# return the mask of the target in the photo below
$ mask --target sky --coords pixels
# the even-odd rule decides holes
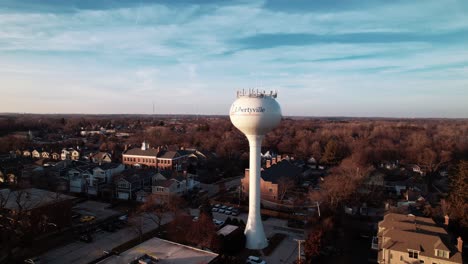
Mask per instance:
[[[67,0],[0,0],[0,112],[124,114],[152,114],[154,109],[156,114],[198,114],[227,115],[238,89],[276,90],[284,116],[423,117],[468,118],[468,0],[385,1],[375,0],[214,1]]]

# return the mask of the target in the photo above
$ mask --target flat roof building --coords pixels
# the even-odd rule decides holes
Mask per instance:
[[[118,264],[141,263],[149,264],[153,263],[164,264],[184,264],[215,263],[218,257],[218,254],[180,244],[158,238],[153,238],[117,255],[113,255],[97,263],[102,264]]]

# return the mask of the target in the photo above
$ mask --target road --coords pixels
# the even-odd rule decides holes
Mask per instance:
[[[88,243],[77,241],[49,251],[40,256],[41,262],[45,263],[58,264],[66,263],[73,264],[79,264],[88,263],[104,255],[104,251],[110,251],[111,249],[137,237],[138,235],[135,228],[131,226],[125,226],[125,227],[114,232],[98,231],[94,233],[94,239],[92,243]],[[156,225],[151,219],[143,218],[142,226],[143,232],[146,232],[156,228]],[[163,218],[162,224],[168,223],[171,219],[169,214]]]
[[[292,263],[298,256],[298,244],[294,239],[304,239],[304,235],[303,230],[290,228],[287,225],[287,220],[279,219],[271,217],[263,222],[265,233],[267,237],[272,237],[276,233],[281,233],[287,235],[284,239],[269,256],[260,256],[268,263]],[[241,219],[245,222],[247,221],[248,213],[242,213],[237,216],[232,216],[219,213],[213,211],[213,218],[219,220],[225,221],[229,217],[234,218]],[[190,212],[192,216],[198,216],[200,210],[196,209],[192,209]]]

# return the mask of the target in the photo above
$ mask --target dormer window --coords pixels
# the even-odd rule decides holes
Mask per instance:
[[[449,256],[449,252],[444,250],[436,249],[435,251],[435,255],[438,257],[447,258],[448,260]]]
[[[419,251],[408,249],[409,258],[418,259],[419,253]]]

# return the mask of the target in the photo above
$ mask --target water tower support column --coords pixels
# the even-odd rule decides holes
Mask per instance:
[[[260,184],[261,152],[261,146],[264,136],[262,135],[246,135],[249,143],[250,152],[249,169],[249,213],[245,231],[246,239],[246,247],[249,249],[264,249],[268,244],[265,234],[261,218],[260,203]]]

